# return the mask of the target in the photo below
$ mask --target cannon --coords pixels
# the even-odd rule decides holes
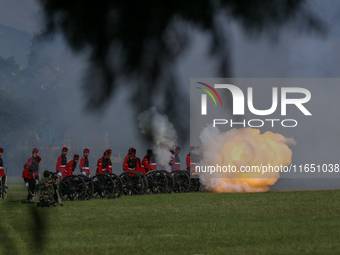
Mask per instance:
[[[167,180],[167,184],[168,184],[167,186],[166,193],[172,193],[175,186],[175,183],[173,177],[171,173],[165,170],[157,170],[161,172],[166,176]]]
[[[146,194],[150,194],[148,191],[148,180],[146,176],[142,173],[138,171],[135,172],[140,175],[143,181],[144,188],[141,194],[141,195]]]
[[[190,177],[190,192],[198,192],[202,191],[202,184],[200,180],[199,176],[197,172],[194,172],[189,170],[185,170]]]
[[[95,198],[115,198],[115,186],[114,182],[111,177],[107,174],[98,174],[92,177],[92,181],[94,186],[93,195],[92,197]]]
[[[115,198],[120,197],[123,193],[123,183],[119,176],[113,173],[108,173],[108,174],[111,178],[113,181],[115,186],[114,193]]]
[[[65,177],[61,182],[59,186],[59,191],[60,195],[63,200],[88,200],[92,198],[113,198],[120,197],[122,194],[127,195],[160,194],[176,192],[174,193],[196,192],[201,191],[202,185],[198,176],[191,176],[189,171],[185,170],[177,170],[170,172],[163,170],[152,170],[145,174],[137,171],[132,171],[124,172],[118,176],[114,173],[98,174],[90,178],[83,175],[73,175]]]
[[[123,194],[126,195],[140,195],[145,193],[145,188],[144,183],[145,185],[144,177],[140,176],[143,175],[139,172],[135,171],[126,171],[128,172],[124,172],[121,174],[119,176],[123,184]]]
[[[87,189],[86,195],[85,196],[85,200],[90,200],[93,196],[94,190],[94,186],[93,182],[91,178],[81,174],[77,176],[79,176],[82,180],[83,179],[86,185]]]
[[[59,187],[59,193],[62,199],[65,200],[72,200],[70,201],[76,200],[80,201],[84,200],[87,194],[87,186],[85,182],[80,176],[76,175],[69,175],[71,176],[67,176],[60,182]]]
[[[190,176],[187,171],[188,170],[174,170],[176,171],[172,171],[171,174],[173,178],[174,182],[174,187],[173,192],[178,193],[183,193],[188,192],[190,191],[191,181]]]
[[[160,194],[167,193],[168,183],[167,177],[165,173],[161,171],[155,170],[151,171],[150,171],[144,176],[147,178],[148,184],[147,193]]]

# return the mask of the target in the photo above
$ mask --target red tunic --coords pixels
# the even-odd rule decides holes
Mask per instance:
[[[29,158],[27,163],[24,165],[24,169],[22,173],[22,178],[33,179],[34,179],[34,175],[33,173],[29,173],[29,166],[32,164],[33,160],[33,156]]]
[[[85,172],[88,176],[90,173],[90,171],[88,166],[84,166],[85,162],[85,157],[84,155],[81,159],[80,163],[79,164],[79,168],[81,172]]]
[[[63,178],[65,178],[67,176],[73,175],[74,168],[73,167],[74,160],[71,160],[66,166],[64,171],[63,174]]]
[[[125,170],[125,165],[126,163],[129,159],[129,154],[127,154],[123,162],[123,170]]]
[[[64,175],[66,165],[62,165],[62,156],[61,154],[58,158],[58,160],[56,166],[56,170],[60,172]]]
[[[96,174],[104,174],[108,172],[109,170],[107,169],[109,164],[109,159],[108,159],[107,165],[103,165],[104,162],[103,161],[104,157],[102,157],[97,161],[97,165]]]
[[[34,179],[34,174],[29,172],[27,168],[27,171],[23,170],[27,173],[25,173],[25,177],[22,178],[33,179]]]
[[[135,157],[132,158],[136,160],[136,164],[134,168],[131,167],[131,165],[129,165],[129,158],[125,164],[124,170],[127,171],[139,171],[140,169],[140,159]]]
[[[191,169],[190,168],[190,161],[191,163],[190,157],[190,153],[188,153],[188,155],[186,157],[186,162],[187,170]]]
[[[187,169],[190,169],[192,171],[196,171],[195,166],[196,168],[197,163],[191,161],[190,153],[189,153],[186,158]]]
[[[142,172],[144,174],[148,173],[147,172],[152,170],[148,160],[147,157],[148,156],[145,156],[142,161],[142,163],[140,168],[140,172]]]
[[[33,156],[29,158],[28,161],[24,166],[24,172],[26,168],[27,172],[28,173],[29,166],[33,163],[33,161],[34,157]],[[39,175],[39,170],[33,172],[33,176],[35,175]],[[22,178],[26,178],[28,177],[24,177]]]

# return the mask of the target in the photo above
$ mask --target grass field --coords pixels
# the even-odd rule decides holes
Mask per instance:
[[[8,199],[0,201],[0,254],[340,254],[340,190],[326,191],[279,192],[236,194],[216,194],[200,193],[122,197],[114,200],[94,200],[79,202],[64,202],[64,207],[48,208],[39,208],[34,204],[21,204],[21,200],[26,197],[25,187],[21,185],[10,185]]]

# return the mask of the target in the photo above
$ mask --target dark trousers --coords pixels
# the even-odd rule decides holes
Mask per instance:
[[[6,181],[6,176],[5,176],[1,178],[0,181],[0,186],[1,186],[5,185]]]
[[[1,178],[0,182],[0,186],[3,186],[6,184],[6,176],[5,176]],[[4,199],[4,194],[5,190],[4,187],[2,187],[1,191],[2,191],[0,195],[2,199],[3,197]]]
[[[28,190],[28,195],[27,199],[30,199],[33,195],[34,197],[35,185],[35,180],[33,179],[24,178],[25,184],[27,181],[29,185]]]

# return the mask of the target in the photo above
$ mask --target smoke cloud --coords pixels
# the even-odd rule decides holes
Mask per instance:
[[[279,134],[267,131],[262,135],[258,129],[247,128],[239,129],[233,129],[226,132],[222,132],[217,128],[212,126],[208,126],[202,130],[200,136],[202,147],[202,164],[208,166],[214,166],[217,164],[221,166],[235,166],[238,171],[243,166],[269,166],[279,166],[281,165],[286,166],[290,164],[292,160],[292,152],[288,145],[296,145],[295,139],[286,138]],[[223,172],[219,173],[214,173],[213,179],[210,173],[203,173],[200,177],[203,183],[209,191],[222,193],[223,192],[264,192],[269,190],[269,186],[275,184],[280,177],[280,173],[265,173],[261,176],[257,173],[246,173],[236,172],[234,173]]]
[[[153,143],[153,153],[156,155],[157,165],[160,166],[169,172],[171,169],[169,163],[171,159],[171,153],[169,150],[174,148],[177,144],[177,134],[173,124],[171,123],[166,115],[159,114],[155,107],[151,107],[150,109],[139,114],[137,118],[138,122],[138,127],[141,133],[141,134],[145,135],[148,140]]]

